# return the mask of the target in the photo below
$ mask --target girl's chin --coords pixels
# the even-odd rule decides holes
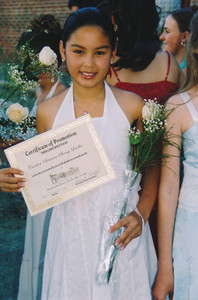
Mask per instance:
[[[167,45],[163,45],[162,47],[164,51],[168,51],[168,46]]]

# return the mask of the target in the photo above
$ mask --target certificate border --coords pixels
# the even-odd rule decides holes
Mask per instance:
[[[8,160],[11,166],[15,168],[20,168],[16,158],[16,153],[23,151],[32,146],[35,146],[36,143],[44,142],[62,133],[75,128],[84,124],[86,124],[87,127],[100,156],[104,166],[107,172],[107,175],[103,176],[75,189],[60,196],[58,196],[47,202],[36,206],[32,197],[29,189],[27,185],[23,188],[20,188],[28,208],[31,216],[32,216],[56,205],[64,202],[72,198],[95,188],[116,178],[116,176],[106,153],[100,140],[90,115],[88,114],[78,118],[68,123],[63,124],[48,131],[40,134],[30,139],[13,146],[4,150]]]

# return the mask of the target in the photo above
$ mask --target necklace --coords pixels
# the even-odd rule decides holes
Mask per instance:
[[[103,90],[99,97],[94,103],[91,108],[87,111],[88,110],[84,110],[79,106],[78,101],[75,97],[75,95],[73,95],[74,100],[76,104],[83,114],[84,115],[85,115],[91,112],[91,111],[95,106],[100,99],[104,91],[105,90]]]

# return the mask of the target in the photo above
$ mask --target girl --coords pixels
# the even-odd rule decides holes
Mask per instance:
[[[168,161],[166,166],[162,168],[159,194],[159,269],[153,293],[156,300],[164,300],[169,293],[170,299],[179,300],[196,300],[198,297],[198,259],[197,248],[198,226],[198,203],[197,199],[198,189],[198,158],[197,153],[198,141],[197,137],[198,133],[198,13],[196,13],[192,19],[191,24],[191,34],[188,42],[187,57],[187,75],[183,92],[171,98],[168,103],[169,108],[176,108],[170,116],[168,123],[168,128],[172,127],[171,131],[177,135],[175,142],[180,146],[183,141],[184,155],[184,178],[182,184],[181,191],[179,192],[180,163],[179,152],[175,147],[167,147],[166,153],[171,154],[172,158]]]
[[[183,79],[182,72],[173,56],[168,53],[161,51],[158,36],[156,32],[159,21],[159,15],[154,0],[141,0],[137,1],[131,0],[108,0],[111,16],[117,36],[117,53],[113,65],[111,65],[111,71],[107,77],[107,82],[121,89],[133,92],[139,95],[144,99],[152,99],[164,104],[168,98],[174,94],[178,89]],[[156,250],[158,252],[157,241],[157,211],[154,206],[149,221],[151,230]],[[150,189],[155,188],[156,182],[150,182]]]
[[[157,28],[159,21],[159,15],[154,0],[142,0],[138,1],[130,0],[108,0],[112,20],[117,37],[117,51],[114,63],[111,67],[111,71],[107,77],[107,81],[108,83],[124,90],[127,90],[136,93],[145,99],[154,99],[163,104],[171,96],[177,91],[183,79],[183,75],[176,61],[172,55],[161,50],[159,40],[157,33]]]
[[[64,27],[63,38],[60,47],[62,57],[67,63],[67,67],[73,81],[71,88],[54,98],[42,103],[38,108],[37,115],[38,132],[40,133],[79,117],[87,112],[91,115],[92,119],[116,173],[117,179],[94,190],[55,207],[53,211],[48,238],[43,282],[42,299],[77,300],[106,299],[104,300],[151,299],[151,287],[156,273],[156,257],[148,225],[143,228],[140,215],[133,211],[125,218],[115,224],[111,229],[113,231],[122,226],[127,226],[126,231],[119,237],[115,243],[120,245],[120,254],[115,264],[109,285],[96,283],[95,274],[97,266],[103,220],[112,202],[121,191],[125,182],[124,176],[129,156],[129,143],[126,131],[136,119],[139,129],[141,124],[142,99],[137,95],[108,86],[104,81],[109,68],[110,61],[114,60],[115,52],[115,42],[113,29],[111,21],[96,8],[83,8],[73,13],[67,20]],[[137,208],[146,223],[152,207],[146,187],[141,195]],[[142,233],[141,243],[134,257],[130,258],[132,244],[131,240]],[[151,177],[155,176],[155,168],[149,171]]]
[[[194,5],[194,6],[174,11],[170,14],[167,17],[165,21],[163,33],[161,34],[160,39],[163,43],[163,49],[173,54],[178,62],[182,70],[184,70],[186,66],[186,46],[189,38],[190,30],[190,22],[192,18],[194,13],[198,10],[198,6]]]
[[[19,285],[18,300],[30,299],[33,300],[40,299],[41,295],[42,283],[43,267],[48,230],[51,214],[51,209],[46,212],[43,212],[35,216],[31,217],[28,211],[27,212],[24,251],[22,261],[20,274]],[[58,65],[57,67],[61,65],[61,58],[59,50],[59,44],[62,34],[62,30],[59,22],[53,15],[47,14],[41,14],[31,20],[26,30],[21,36],[18,44],[18,48],[28,43],[30,47],[35,53],[39,53],[43,47],[48,46],[56,53],[58,61]],[[51,74],[43,74],[39,74],[39,84],[40,86],[36,93],[36,100],[30,113],[31,116],[36,116],[36,110],[38,105],[47,99],[64,91],[66,88],[56,76],[52,81]],[[24,187],[26,179],[14,176],[23,174],[22,171],[14,168],[5,168],[0,170],[0,187],[3,192],[20,192],[20,188]]]

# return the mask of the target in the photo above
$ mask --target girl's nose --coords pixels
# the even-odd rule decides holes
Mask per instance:
[[[84,65],[88,67],[92,67],[94,64],[94,60],[92,56],[93,55],[87,55],[85,58]]]
[[[164,32],[160,35],[159,39],[162,41],[164,40]]]

